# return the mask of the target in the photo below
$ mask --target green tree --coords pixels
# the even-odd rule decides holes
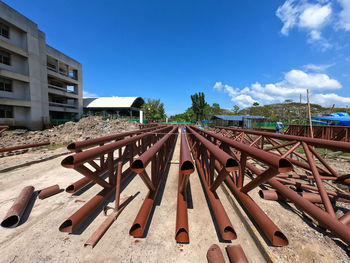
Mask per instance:
[[[157,120],[160,121],[164,119],[166,117],[164,108],[164,104],[160,102],[160,100],[151,99],[147,99],[147,103],[143,104],[141,108],[143,111],[145,115],[145,119],[153,121]]]
[[[258,102],[254,102],[253,105],[254,107],[259,106],[259,103]]]
[[[236,114],[237,116],[239,109],[240,109],[238,105],[234,105],[233,108],[233,110],[232,110],[234,114]]]
[[[196,118],[197,121],[201,119],[204,115],[204,110],[207,104],[205,101],[205,96],[203,92],[199,92],[192,95],[191,96],[192,104],[192,108],[195,114]]]

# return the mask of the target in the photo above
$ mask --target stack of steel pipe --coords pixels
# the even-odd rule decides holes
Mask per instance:
[[[272,155],[284,158],[294,165],[299,168],[297,175],[295,171],[287,175],[278,173],[276,175],[265,180],[275,191],[260,191],[261,197],[277,200],[283,199],[287,201],[292,202],[299,208],[303,210],[310,215],[324,227],[330,230],[348,244],[350,241],[350,230],[347,224],[347,214],[337,218],[334,209],[335,201],[340,202],[350,202],[350,193],[345,190],[350,184],[350,178],[347,174],[341,175],[319,153],[318,148],[323,149],[329,149],[335,151],[350,152],[350,142],[344,142],[319,139],[297,136],[270,133],[253,130],[223,127],[215,127],[215,131],[231,138],[230,140],[237,142],[237,139],[251,149],[263,151]],[[263,171],[252,164],[249,160],[245,160],[247,169],[248,169],[259,178],[264,176]],[[314,204],[315,202],[323,205],[324,209]],[[343,183],[344,187],[339,188],[338,185]]]
[[[161,128],[166,126],[153,126],[151,127],[122,133],[111,135],[101,137],[72,143],[67,146],[67,150],[78,153],[90,148],[95,147],[99,147],[104,145],[110,143],[122,140],[130,137],[148,132],[154,131]],[[84,176],[83,178],[71,184],[66,188],[66,192],[70,193],[74,193],[78,191],[93,181],[89,177]],[[138,144],[145,148],[150,144],[149,139],[141,138]],[[100,162],[104,162],[103,157],[100,156]]]
[[[177,242],[182,243],[188,243],[189,241],[188,214],[187,213],[187,189],[188,185],[189,177],[194,171],[194,166],[190,151],[189,149],[187,140],[185,134],[184,128],[182,126],[181,131],[180,157],[179,170],[178,193],[177,200],[177,208],[176,225],[175,238]]]
[[[192,127],[196,131],[209,141],[215,142],[220,145],[220,148],[224,149],[226,154],[231,155],[234,159],[239,161],[240,165],[238,175],[234,174],[228,175],[224,178],[225,182],[229,187],[245,209],[251,216],[273,245],[278,246],[283,246],[288,244],[288,240],[283,233],[255,202],[247,193],[249,191],[257,187],[279,172],[287,172],[292,169],[292,165],[285,159],[258,149],[248,147],[241,142],[237,142],[215,133]],[[245,185],[244,184],[245,164],[248,157],[259,161],[270,167],[265,170],[263,174]],[[222,166],[220,163],[216,162],[214,168],[220,173]]]
[[[167,134],[141,155],[132,163],[131,167],[132,171],[138,173],[141,178],[149,189],[149,190],[129,232],[129,234],[135,237],[142,237],[152,209],[160,188],[173,147],[174,149],[178,131],[178,126],[168,127],[170,130]],[[151,176],[150,178],[145,168],[151,163]]]
[[[154,144],[164,136],[164,134],[170,131],[172,127],[164,127],[150,131],[131,137],[120,140],[81,152],[79,152],[65,158],[61,163],[63,167],[72,168],[104,188],[101,191],[78,210],[74,214],[61,224],[60,231],[72,233],[103,203],[111,196],[114,191],[116,192],[116,203],[119,204],[120,186],[131,174],[131,168],[123,169],[123,165],[127,163],[131,164],[134,160],[134,155],[142,153],[148,147],[152,144]],[[100,177],[107,172],[108,174],[108,182]],[[138,144],[139,141],[145,142],[148,145]],[[101,159],[99,163],[94,162],[97,158]]]
[[[219,230],[220,235],[223,240],[232,240],[237,238],[236,233],[224,208],[216,192],[216,190],[230,172],[238,170],[238,165],[237,161],[211,142],[197,132],[198,130],[194,127],[186,126],[186,133],[196,162],[197,170],[200,176],[205,194],[212,211]],[[214,178],[214,170],[216,161],[222,166],[216,178]]]

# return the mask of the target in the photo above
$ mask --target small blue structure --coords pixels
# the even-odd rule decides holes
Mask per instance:
[[[211,118],[211,123],[215,126],[235,126],[245,128],[253,128],[260,127],[260,124],[262,120],[266,119],[266,117],[262,116],[242,115],[216,115]]]

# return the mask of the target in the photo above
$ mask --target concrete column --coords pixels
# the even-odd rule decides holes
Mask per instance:
[[[140,109],[139,114],[140,124],[143,124],[143,111],[141,110]]]

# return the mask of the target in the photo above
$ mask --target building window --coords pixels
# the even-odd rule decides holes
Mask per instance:
[[[3,91],[12,92],[12,80],[1,78],[0,79],[0,91]]]
[[[9,27],[6,25],[2,23],[0,23],[0,35],[2,35],[4,37],[9,38]]]
[[[13,107],[11,106],[0,105],[0,118],[13,118]]]
[[[10,54],[7,52],[0,50],[0,63],[8,65],[10,65]]]

